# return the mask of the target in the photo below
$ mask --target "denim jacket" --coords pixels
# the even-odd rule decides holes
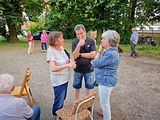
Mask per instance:
[[[111,47],[113,48],[106,49],[102,54],[100,57],[101,58],[95,58],[92,62],[93,66],[95,69],[96,76],[96,80],[97,84],[106,86],[110,87],[114,87],[116,84],[118,79],[117,74],[117,70],[119,63],[119,55],[117,47]]]

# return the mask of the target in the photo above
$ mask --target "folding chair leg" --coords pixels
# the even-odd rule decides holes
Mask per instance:
[[[28,97],[29,104],[31,108],[32,106],[32,102],[29,97],[30,96],[26,96]]]
[[[93,120],[93,118],[91,114],[90,116],[91,120]]]
[[[33,103],[35,103],[34,99],[32,95],[32,93],[29,87],[28,91],[26,87],[25,89],[27,94],[27,96],[29,103],[30,107],[32,107]]]
[[[32,103],[36,103],[35,102],[34,98],[33,98],[31,90],[29,89],[30,96],[32,96],[32,97],[30,97],[32,101]]]

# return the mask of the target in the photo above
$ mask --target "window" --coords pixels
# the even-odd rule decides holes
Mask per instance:
[[[149,30],[153,30],[153,27],[149,27]]]

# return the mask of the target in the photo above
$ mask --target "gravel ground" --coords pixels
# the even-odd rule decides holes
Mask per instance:
[[[123,53],[121,56],[121,60],[118,72],[119,74],[119,81],[117,85],[113,90],[111,96],[111,100],[112,119],[115,120],[160,120],[160,59],[156,58],[148,57],[144,56],[140,56],[137,58],[131,58],[128,53]],[[19,47],[0,47],[0,73],[9,73],[13,75],[16,79],[16,85],[20,85],[22,81],[23,76],[25,72],[26,67],[29,67],[32,73],[31,76],[30,84],[32,91],[34,97],[40,106],[41,108],[41,120],[52,120],[53,118],[51,114],[52,105],[53,99],[53,94],[52,87],[50,83],[49,74],[49,67],[46,61],[46,53],[41,53],[40,44],[36,40],[34,53],[30,55],[27,55],[27,47],[23,48]],[[74,100],[74,90],[72,87],[72,80],[70,80],[67,98],[64,105],[70,105]],[[96,103],[94,109],[94,120],[103,120],[95,113],[98,108],[99,110],[99,100],[97,94]],[[83,87],[81,96],[85,95],[84,87]],[[97,91],[96,87],[93,91]],[[71,46],[66,46],[69,47]]]

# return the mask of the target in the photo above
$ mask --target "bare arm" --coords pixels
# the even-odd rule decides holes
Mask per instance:
[[[79,41],[79,42],[76,47],[74,51],[73,52],[73,58],[76,59],[79,57],[80,53],[80,47],[84,45],[85,43],[85,39],[82,39],[82,37]]]
[[[56,63],[53,61],[51,61],[49,62],[50,66],[52,72],[58,72],[66,68],[70,68],[68,67],[73,68],[75,67],[75,63],[73,62],[71,62],[67,64],[62,65],[58,66],[54,64]]]
[[[80,53],[80,47],[82,46],[78,45],[77,45],[75,50],[73,52],[73,58],[76,59],[79,57]]]
[[[82,56],[80,57],[89,58],[95,58],[96,52],[97,51],[93,51],[89,53],[83,53],[79,54]]]
[[[97,52],[96,56],[95,57],[95,58],[99,58],[101,54],[100,52]]]

